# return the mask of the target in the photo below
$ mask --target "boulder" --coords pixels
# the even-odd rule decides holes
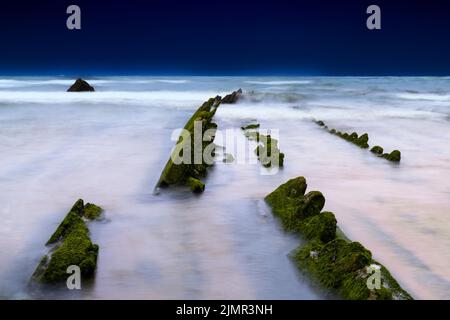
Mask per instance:
[[[47,244],[52,246],[47,255],[44,255],[32,276],[33,279],[44,283],[52,283],[61,282],[67,279],[67,268],[72,265],[79,266],[82,277],[89,277],[94,274],[96,266],[99,247],[95,244],[93,244],[89,236],[89,231],[84,219],[97,218],[103,209],[95,205],[88,203],[85,207],[83,200],[79,199],[74,205],[48,241]]]
[[[225,96],[221,101],[222,103],[227,104],[231,104],[236,103],[242,94],[242,89],[238,89],[237,91],[232,92],[232,93]]]
[[[95,91],[94,87],[93,87],[88,83],[84,80],[80,78],[78,78],[75,82],[67,91],[70,92],[91,92]]]
[[[380,155],[384,154],[383,153],[383,148],[379,146],[375,146],[373,147],[372,147],[370,151],[375,154]]]

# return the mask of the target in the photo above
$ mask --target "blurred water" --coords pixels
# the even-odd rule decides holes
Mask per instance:
[[[148,299],[193,298],[264,298],[309,299],[326,298],[295,270],[286,255],[301,241],[283,232],[262,201],[264,196],[286,180],[299,175],[305,176],[311,189],[322,190],[327,200],[325,209],[335,212],[340,226],[348,236],[371,249],[375,258],[386,265],[405,288],[418,298],[450,298],[450,147],[450,78],[305,78],[185,77],[168,78],[134,77],[105,77],[87,80],[96,87],[96,93],[65,93],[73,78],[0,78],[0,232],[0,296],[6,298],[141,298]],[[222,105],[215,116],[220,129],[235,129],[251,119],[257,119],[263,128],[280,129],[280,148],[286,155],[284,169],[274,175],[261,175],[259,164],[225,164],[219,160],[209,173],[205,193],[197,197],[181,187],[155,196],[152,191],[174,143],[170,138],[172,131],[182,126],[198,105],[209,97],[240,88],[246,92],[245,99],[235,105]],[[80,197],[105,207],[107,220],[90,226],[92,239],[101,246],[96,277],[79,292],[30,289],[26,284],[45,249],[44,244],[73,202]],[[329,126],[343,130],[369,133],[371,145],[379,144],[387,150],[399,149],[403,152],[400,165],[392,164],[323,131],[312,122],[313,118],[324,120]],[[238,131],[235,139],[246,140]]]

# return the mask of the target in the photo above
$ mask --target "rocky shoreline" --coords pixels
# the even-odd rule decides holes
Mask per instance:
[[[259,132],[260,123],[254,123],[240,127],[244,132],[244,134],[249,140],[256,141],[258,145],[254,151],[257,156],[259,161],[264,167],[269,168],[274,166],[283,167],[284,163],[284,159],[285,155],[280,150],[278,147],[278,141],[270,135],[264,135]]]
[[[206,150],[213,157],[215,154],[215,146],[213,142],[217,128],[217,124],[213,122],[213,118],[217,110],[221,103],[234,103],[238,100],[242,93],[240,89],[222,98],[218,96],[209,99],[200,106],[187,122],[184,127],[185,132],[181,134],[173,151],[157,183],[156,188],[165,187],[172,185],[186,185],[195,193],[200,193],[204,191],[206,185],[200,180],[207,175],[207,168],[213,164],[206,161],[203,156]],[[189,152],[188,158],[190,162],[182,161],[176,165],[173,160],[179,158],[186,156],[182,152]],[[195,135],[201,133],[207,136],[201,140],[201,145],[196,145]],[[201,150],[201,159],[196,163],[195,159],[196,157],[195,152],[196,148]],[[200,125],[201,131],[197,132],[196,123]]]
[[[327,125],[321,120],[315,121],[314,122],[321,127],[326,130],[331,134],[335,135],[361,148],[366,149],[370,147],[368,143],[369,137],[367,133],[365,133],[359,136],[355,131],[350,134],[333,129],[329,129]],[[398,150],[394,150],[390,153],[383,153],[384,149],[379,146],[374,146],[369,150],[374,154],[389,161],[394,162],[400,162],[401,158],[401,152]]]
[[[79,267],[83,278],[87,278],[92,277],[96,269],[97,259],[99,248],[97,244],[93,244],[89,236],[89,230],[86,221],[92,221],[100,218],[103,209],[93,204],[87,203],[85,206],[83,200],[79,199],[74,205],[47,242],[46,245],[50,247],[48,254],[44,255],[32,276],[32,279],[44,283],[55,283],[63,281],[68,277],[67,270],[69,266],[74,265]]]
[[[411,295],[402,289],[386,268],[372,258],[372,253],[358,242],[351,242],[338,227],[335,215],[331,212],[322,211],[326,200],[320,191],[311,191],[306,193],[307,185],[304,177],[297,177],[286,182],[264,198],[272,209],[273,214],[279,218],[286,230],[297,234],[306,240],[305,244],[300,246],[292,253],[292,257],[299,269],[309,275],[323,287],[337,292],[341,298],[355,300],[383,300],[387,299],[404,300],[412,299]],[[375,278],[372,284],[372,272],[380,274],[378,286]],[[369,289],[371,282],[373,287]]]

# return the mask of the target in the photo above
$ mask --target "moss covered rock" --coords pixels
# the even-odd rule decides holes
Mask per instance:
[[[270,135],[266,135],[258,134],[258,138],[259,144],[255,150],[256,155],[257,154],[258,158],[263,166],[268,168],[273,166],[277,166],[282,167],[284,164],[284,153],[282,153],[278,147],[278,140],[274,139]]]
[[[303,234],[306,239],[312,240],[316,239],[321,241],[325,243],[330,241],[336,238],[336,226],[337,222],[335,217],[332,212],[322,212],[318,214],[305,219],[301,222],[299,231]]]
[[[207,168],[213,163],[209,163],[203,158],[204,152],[209,150],[212,158],[215,154],[215,146],[213,142],[217,125],[212,120],[215,113],[222,101],[221,97],[217,96],[208,100],[201,105],[186,123],[184,128],[189,134],[189,138],[180,135],[177,144],[161,174],[156,187],[165,187],[177,184],[191,184],[188,180],[191,178],[198,180],[207,174]],[[201,125],[202,133],[209,132],[209,141],[202,141],[200,146],[196,146],[194,134],[196,121]],[[185,151],[190,153],[189,161],[181,161],[181,163],[174,163],[172,159],[182,158]],[[195,158],[195,150],[201,147],[201,153],[202,157],[200,163],[196,163]],[[194,190],[199,190],[197,186]]]
[[[191,177],[189,177],[187,181],[188,186],[190,187],[191,191],[195,193],[199,193],[203,192],[205,188],[205,184],[201,181],[198,179]]]
[[[376,146],[372,147],[370,151],[375,154],[379,155],[383,154],[383,148],[379,146]]]
[[[83,200],[79,199],[74,205],[48,241],[46,245],[53,245],[49,253],[42,258],[32,277],[44,283],[53,283],[66,280],[68,276],[67,269],[71,264],[80,267],[82,277],[91,277],[95,271],[98,252],[98,245],[92,243],[89,236],[89,231],[82,217],[90,218],[91,217],[98,217],[102,209],[94,204],[84,205]],[[88,210],[88,214],[86,214],[86,206]]]
[[[321,193],[317,191],[312,191],[305,195],[306,187],[306,180],[302,177],[298,177],[290,180],[265,197],[266,202],[270,205],[275,215],[280,217],[285,228],[292,231],[301,231],[302,225],[302,220],[305,218],[314,216],[320,213],[325,203],[325,199]]]
[[[365,149],[370,147],[368,143],[369,137],[367,133],[364,133],[358,138],[353,141],[352,142],[360,147]]]
[[[232,104],[237,102],[241,96],[242,94],[242,89],[238,89],[237,91],[232,92],[232,93],[227,95],[222,99],[222,103],[227,104]]]
[[[317,120],[319,121],[315,121],[316,124],[320,126],[325,126],[325,123],[321,120]]]
[[[399,162],[401,159],[401,152],[399,150],[395,150],[388,154],[384,154],[383,157],[388,160],[391,161],[395,162]]]
[[[84,217],[90,220],[92,220],[99,219],[103,210],[98,206],[94,204],[88,203],[87,203],[84,208]]]
[[[307,242],[295,250],[292,256],[298,267],[311,276],[323,286],[337,291],[340,296],[346,299],[411,299],[410,295],[400,287],[390,274],[385,267],[373,260],[371,252],[359,243],[350,241],[337,226],[337,220],[332,212],[321,212],[325,202],[323,195],[316,190],[305,194],[307,187],[306,181],[302,176],[290,180],[280,186],[264,198],[271,208],[275,216],[280,218],[285,229],[301,234]],[[381,270],[382,285],[377,288],[369,289],[368,281],[371,274],[367,269],[375,265]]]
[[[249,124],[245,126],[242,126],[241,129],[245,131],[245,130],[258,129],[260,126],[260,124],[256,123],[254,124]]]

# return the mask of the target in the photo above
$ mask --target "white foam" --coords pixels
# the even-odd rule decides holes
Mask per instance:
[[[396,95],[396,96],[402,99],[413,100],[421,100],[440,101],[438,102],[445,101],[450,101],[450,95],[448,94],[442,94],[422,93],[400,93]]]
[[[134,92],[130,91],[78,92],[68,92],[52,91],[48,92],[40,91],[26,91],[22,92],[12,91],[0,91],[0,104],[36,103],[47,104],[88,103],[101,104],[120,104],[124,103],[147,104],[150,102],[200,102],[217,95],[217,92],[199,91],[142,91]]]
[[[313,82],[310,80],[287,80],[285,81],[245,81],[245,83],[253,84],[268,85],[282,85],[301,84],[308,84]]]

